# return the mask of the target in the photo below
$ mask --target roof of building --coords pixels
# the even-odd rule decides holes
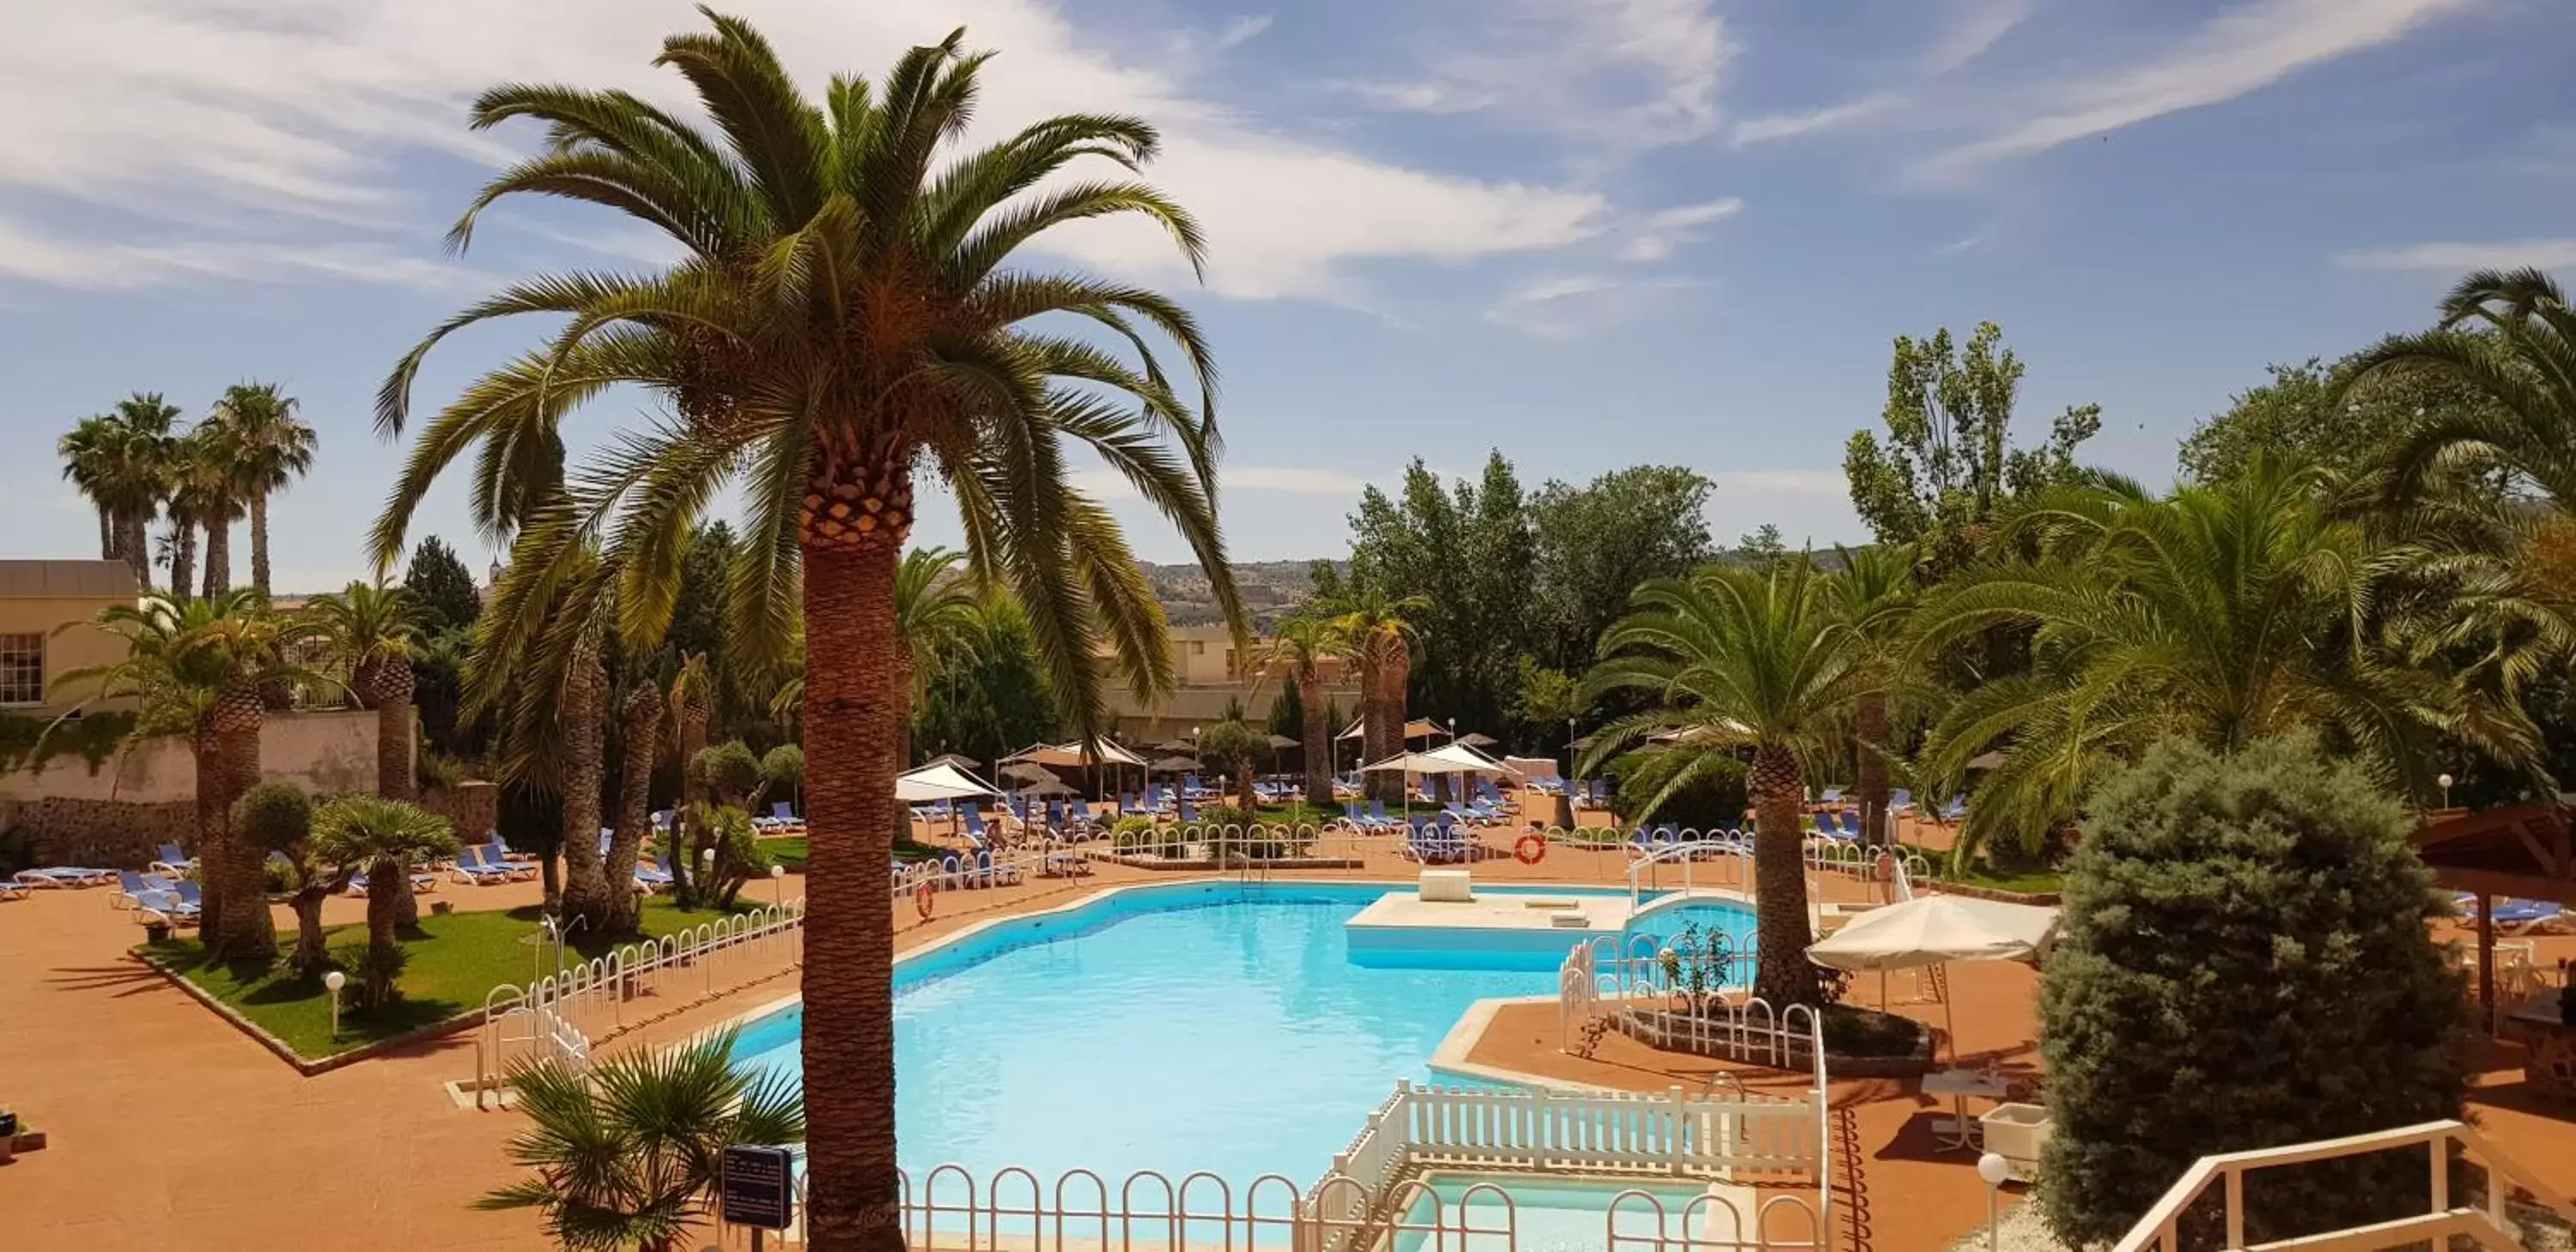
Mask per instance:
[[[138,594],[134,571],[125,561],[112,560],[0,559],[0,596],[45,597],[133,598]]]

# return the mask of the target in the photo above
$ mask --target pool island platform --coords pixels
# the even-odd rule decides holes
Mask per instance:
[[[1595,939],[1619,940],[1635,923],[1682,902],[1750,907],[1739,893],[1703,889],[1687,892],[1658,892],[1632,905],[1628,892],[1616,890],[1536,889],[1525,885],[1477,890],[1460,871],[1426,871],[1419,889],[1391,891],[1365,907],[1344,925],[1352,963],[1380,967],[1554,971],[1576,944]]]

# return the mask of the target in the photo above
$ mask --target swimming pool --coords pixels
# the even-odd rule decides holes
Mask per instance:
[[[1464,968],[1451,950],[1432,969],[1357,965],[1349,959],[1343,923],[1398,884],[1196,882],[1140,886],[1097,897],[1074,909],[1003,921],[900,962],[895,973],[899,1157],[908,1172],[954,1162],[981,1179],[1014,1164],[1047,1178],[1079,1166],[1113,1177],[1148,1168],[1175,1178],[1202,1169],[1241,1183],[1264,1173],[1283,1173],[1302,1186],[1320,1176],[1398,1079],[1435,1080],[1427,1061],[1473,1000],[1555,993],[1554,969]],[[799,1074],[801,1011],[791,1008],[751,1024],[736,1047],[738,1065]],[[1743,934],[1752,931],[1750,910],[1732,906]],[[1517,889],[1566,896],[1576,888]],[[1512,893],[1515,888],[1478,885],[1479,893]]]

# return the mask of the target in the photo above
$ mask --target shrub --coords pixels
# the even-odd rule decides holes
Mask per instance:
[[[1157,848],[1163,845],[1166,841],[1158,825],[1150,817],[1126,816],[1117,819],[1110,829],[1112,848],[1119,851],[1135,851]]]
[[[793,744],[783,744],[772,749],[760,759],[759,767],[761,776],[773,792],[794,790],[802,786],[805,775],[805,758],[800,746]]]
[[[309,837],[314,807],[305,792],[290,783],[261,782],[245,790],[235,802],[232,813],[234,828],[260,852],[289,852]]]
[[[757,790],[762,783],[761,764],[746,744],[736,740],[701,750],[689,764],[694,776],[723,803],[737,804]]]
[[[2200,1156],[2323,1139],[2460,1115],[2471,1059],[2465,987],[2425,925],[2444,909],[2409,841],[2412,817],[2353,764],[2329,758],[2309,736],[2257,742],[2229,757],[2170,740],[2093,793],[2085,835],[2067,867],[2062,935],[2046,964],[2040,1013],[2053,1135],[2042,1164],[2046,1218],[2070,1246],[2107,1241],[2121,1234]],[[2256,1242],[2379,1220],[2427,1203],[2423,1153],[2413,1150],[2261,1171],[2246,1183],[2247,1236]],[[2186,1236],[2207,1245],[2220,1234],[2204,1225]],[[2194,1219],[2214,1224],[2214,1206],[2201,1205]]]
[[[1923,1044],[1927,1028],[1910,1018],[1875,1010],[1840,1004],[1829,1004],[1822,1009],[1821,1021],[1828,1051],[1834,1055],[1860,1057],[1900,1057],[1915,1053]]]
[[[1746,764],[1736,759],[1705,754],[1634,753],[1614,759],[1606,768],[1615,781],[1611,808],[1623,823],[1638,822],[1642,806],[1661,792],[1677,762],[1696,763],[1699,773],[1659,806],[1650,820],[1703,831],[1744,827],[1748,802]]]
[[[262,863],[264,889],[267,894],[273,896],[293,894],[301,885],[301,879],[294,865],[276,859],[265,859]]]

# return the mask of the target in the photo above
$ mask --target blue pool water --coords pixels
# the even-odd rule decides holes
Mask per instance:
[[[1112,1177],[1149,1168],[1176,1177],[1200,1169],[1239,1181],[1275,1171],[1305,1185],[1321,1174],[1399,1079],[1433,1080],[1426,1061],[1469,1005],[1479,998],[1554,994],[1554,968],[1466,968],[1457,951],[1438,953],[1437,968],[1362,967],[1349,960],[1343,923],[1392,888],[1386,885],[1195,883],[1133,888],[1068,912],[1008,921],[900,963],[895,975],[900,1159],[909,1172],[954,1161],[982,1179],[1008,1164],[1028,1167],[1043,1179],[1080,1166]],[[793,1009],[753,1024],[736,1047],[740,1064],[797,1074],[799,1015]],[[1749,933],[1751,915],[1738,907],[1730,915]]]

